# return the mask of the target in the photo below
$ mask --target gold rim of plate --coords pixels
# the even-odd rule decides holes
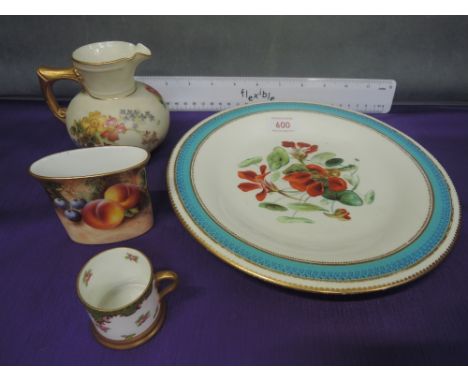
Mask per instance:
[[[191,134],[210,120],[226,113],[246,107],[241,106],[216,113],[201,121],[184,134],[175,147],[168,163],[166,174],[166,179],[171,205],[182,225],[203,247],[227,264],[249,275],[266,282],[299,291],[331,295],[349,295],[383,291],[392,288],[403,285],[420,278],[435,268],[445,259],[452,249],[460,233],[461,217],[461,205],[453,183],[442,165],[428,151],[412,138],[381,121],[368,115],[333,106],[333,108],[341,110],[368,118],[377,122],[405,137],[426,154],[429,159],[434,163],[444,177],[450,191],[453,208],[450,226],[443,241],[439,244],[438,248],[444,244],[447,237],[452,233],[453,237],[445,250],[437,255],[437,249],[432,253],[410,267],[389,275],[377,277],[370,281],[375,281],[388,277],[394,276],[407,271],[425,261],[431,260],[428,265],[408,276],[392,281],[370,286],[342,287],[325,287],[304,285],[283,280],[267,275],[258,272],[226,257],[214,246],[219,246],[203,229],[191,219],[180,198],[175,181],[175,167],[180,149]],[[268,272],[281,274],[282,273],[265,268],[251,262],[253,268],[263,269]],[[319,283],[324,281],[313,279],[306,280]],[[346,281],[343,283],[360,282],[360,280]],[[195,233],[194,226],[203,234]],[[285,276],[294,279],[301,279],[290,275]],[[249,263],[246,259],[238,258],[242,261]],[[454,222],[454,215],[459,216]],[[238,257],[225,248],[233,256]],[[290,103],[288,102],[275,102],[279,103]],[[338,280],[333,282],[340,283]]]

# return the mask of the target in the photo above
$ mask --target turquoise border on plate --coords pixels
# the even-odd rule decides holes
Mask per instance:
[[[296,103],[270,103],[252,105],[226,112],[200,125],[186,140],[180,148],[175,165],[175,182],[180,199],[186,210],[197,225],[213,240],[231,252],[244,259],[261,267],[292,276],[327,281],[349,281],[380,277],[397,272],[416,264],[440,245],[450,228],[452,212],[452,201],[449,187],[444,176],[436,165],[422,150],[400,133],[367,116],[323,105]],[[284,110],[317,112],[342,118],[361,124],[376,130],[391,139],[412,155],[424,170],[433,189],[434,206],[432,215],[424,231],[413,243],[396,253],[384,258],[363,263],[344,265],[333,265],[311,264],[278,257],[244,243],[217,225],[204,210],[197,199],[191,183],[191,162],[199,144],[215,129],[235,119],[262,112]]]

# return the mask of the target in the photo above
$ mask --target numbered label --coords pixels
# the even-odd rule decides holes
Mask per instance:
[[[296,130],[295,125],[293,118],[287,117],[272,117],[268,122],[268,123],[267,127],[269,131],[276,132],[280,132],[285,133],[292,132]]]

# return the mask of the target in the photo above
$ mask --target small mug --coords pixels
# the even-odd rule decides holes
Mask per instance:
[[[150,195],[148,191],[145,166],[151,156],[145,149],[129,146],[107,146],[71,150],[50,155],[36,161],[29,167],[30,174],[41,182],[53,203],[58,216],[69,236],[73,241],[84,244],[100,244],[116,242],[136,237],[148,231],[153,226],[153,215]]]
[[[154,273],[150,260],[140,251],[130,248],[121,247],[104,251],[94,256],[84,265],[77,278],[77,291],[79,299],[86,309],[92,321],[93,332],[97,340],[103,345],[117,349],[125,349],[137,346],[147,341],[160,329],[165,317],[165,306],[164,297],[178,286],[178,277],[174,272],[166,270]],[[158,291],[159,283],[164,280],[173,281],[163,289]]]

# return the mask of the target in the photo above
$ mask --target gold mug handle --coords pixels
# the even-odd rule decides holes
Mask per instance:
[[[57,69],[46,67],[39,67],[36,72],[39,80],[43,95],[50,109],[54,116],[64,123],[66,122],[66,112],[67,108],[59,105],[53,92],[53,84],[58,80],[71,80],[81,84],[81,78],[78,72],[74,67]]]
[[[160,299],[162,299],[169,293],[175,290],[178,285],[179,282],[178,275],[174,272],[167,270],[163,270],[165,271],[159,271],[154,274],[155,281],[158,288],[158,291]],[[172,283],[167,286],[163,289],[159,291],[159,285],[162,280],[172,280]]]

